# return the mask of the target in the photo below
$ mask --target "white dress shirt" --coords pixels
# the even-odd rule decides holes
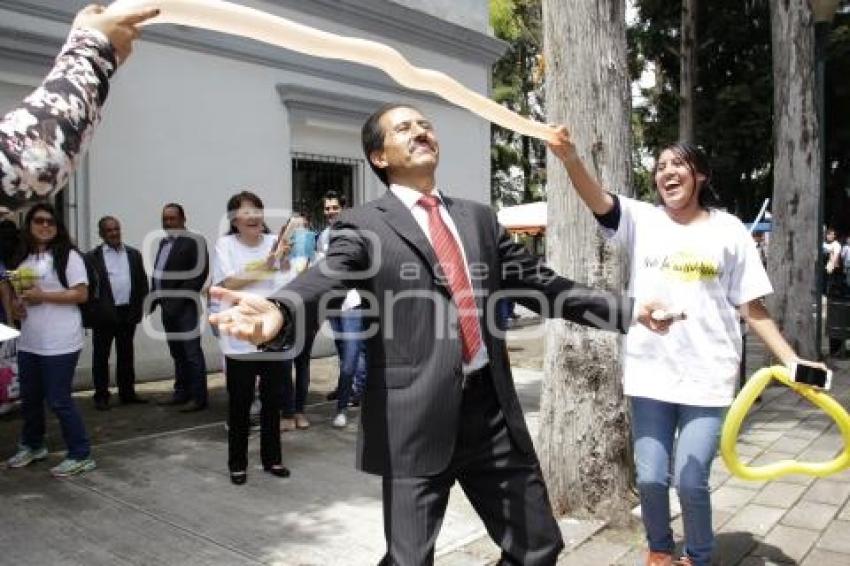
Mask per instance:
[[[326,257],[330,241],[331,226],[327,226],[320,234],[317,240],[315,259],[316,263]],[[349,311],[361,305],[361,298],[356,289],[350,289],[347,294],[340,308],[341,312]]]
[[[113,296],[115,306],[129,305],[131,293],[131,278],[129,261],[129,257],[123,244],[116,249],[108,245],[103,245],[102,250],[106,269]]]
[[[432,245],[429,224],[428,211],[417,203],[424,194],[416,190],[402,185],[392,184],[390,189],[410,211],[419,226]],[[438,189],[434,189],[429,195],[439,198],[439,210],[441,217],[449,229],[459,246],[464,262],[464,269],[471,288],[475,293],[475,287],[472,283],[469,270],[469,262],[463,244],[456,226],[444,204]],[[462,367],[463,373],[467,375],[484,367],[489,361],[483,340],[484,334],[481,328],[481,319],[480,314],[478,318],[479,331],[482,341],[479,349],[472,357],[469,363],[464,363]]]

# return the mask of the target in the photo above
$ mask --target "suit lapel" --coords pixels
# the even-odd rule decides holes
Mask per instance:
[[[436,278],[438,260],[434,251],[426,236],[407,207],[391,191],[387,191],[384,197],[375,202],[376,208],[383,212],[383,218],[390,228],[421,255],[432,274]]]

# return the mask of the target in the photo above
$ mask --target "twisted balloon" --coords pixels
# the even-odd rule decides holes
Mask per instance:
[[[120,12],[147,7],[160,8],[161,14],[144,25],[168,23],[200,28],[253,39],[312,56],[342,60],[374,67],[382,70],[404,87],[433,93],[494,123],[522,134],[548,141],[552,138],[553,130],[550,126],[528,119],[467,88],[443,72],[415,67],[396,50],[379,42],[329,33],[255,9],[219,0],[117,0],[107,10]]]

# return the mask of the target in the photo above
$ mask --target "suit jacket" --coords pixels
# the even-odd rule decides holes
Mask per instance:
[[[152,292],[162,291],[165,296],[156,298],[151,303],[151,312],[158,304],[161,308],[163,317],[174,318],[183,313],[185,309],[192,309],[197,312],[199,307],[199,294],[207,279],[209,268],[209,259],[206,241],[201,235],[187,231],[175,238],[162,271],[171,275],[158,281],[153,273],[151,283]],[[154,263],[155,270],[166,239],[163,239],[159,244]],[[190,297],[168,296],[169,292],[189,292]]]
[[[316,314],[325,294],[355,287],[370,306],[363,311],[366,322],[380,331],[366,340],[368,373],[357,446],[358,467],[366,472],[393,477],[427,476],[443,472],[450,462],[454,449],[462,398],[462,357],[457,314],[446,283],[439,277],[437,257],[426,236],[406,206],[389,191],[381,198],[343,213],[334,229],[326,259],[291,282],[274,298],[282,304],[290,328],[281,335],[291,340],[292,327],[299,327],[299,319],[306,320],[307,333],[320,321]],[[476,266],[472,284],[478,294],[482,338],[487,351],[494,387],[511,435],[518,449],[533,455],[533,448],[516,393],[503,336],[496,331],[493,293],[503,288],[535,294],[537,299],[517,298],[519,302],[549,317],[561,317],[591,326],[605,326],[602,321],[610,321],[610,329],[624,332],[631,319],[632,301],[611,293],[591,289],[556,275],[519,244],[513,243],[490,208],[482,204],[443,196],[443,200],[456,225],[470,266]]]
[[[141,322],[143,314],[143,303],[149,291],[147,276],[145,272],[141,253],[134,248],[125,245],[129,266],[131,283],[128,322],[135,324]],[[105,322],[116,322],[115,302],[104,259],[103,248],[105,244],[101,244],[86,254],[98,275],[100,283],[100,305],[99,312],[101,319]]]

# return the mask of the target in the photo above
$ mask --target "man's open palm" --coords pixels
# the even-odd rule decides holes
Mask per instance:
[[[280,310],[275,304],[256,294],[248,292],[233,291],[220,287],[211,287],[210,292],[211,297],[217,300],[224,306],[231,305],[224,310],[209,317],[210,323],[218,327],[220,332],[251,343],[257,345],[268,342],[277,336],[283,326],[283,316]]]

